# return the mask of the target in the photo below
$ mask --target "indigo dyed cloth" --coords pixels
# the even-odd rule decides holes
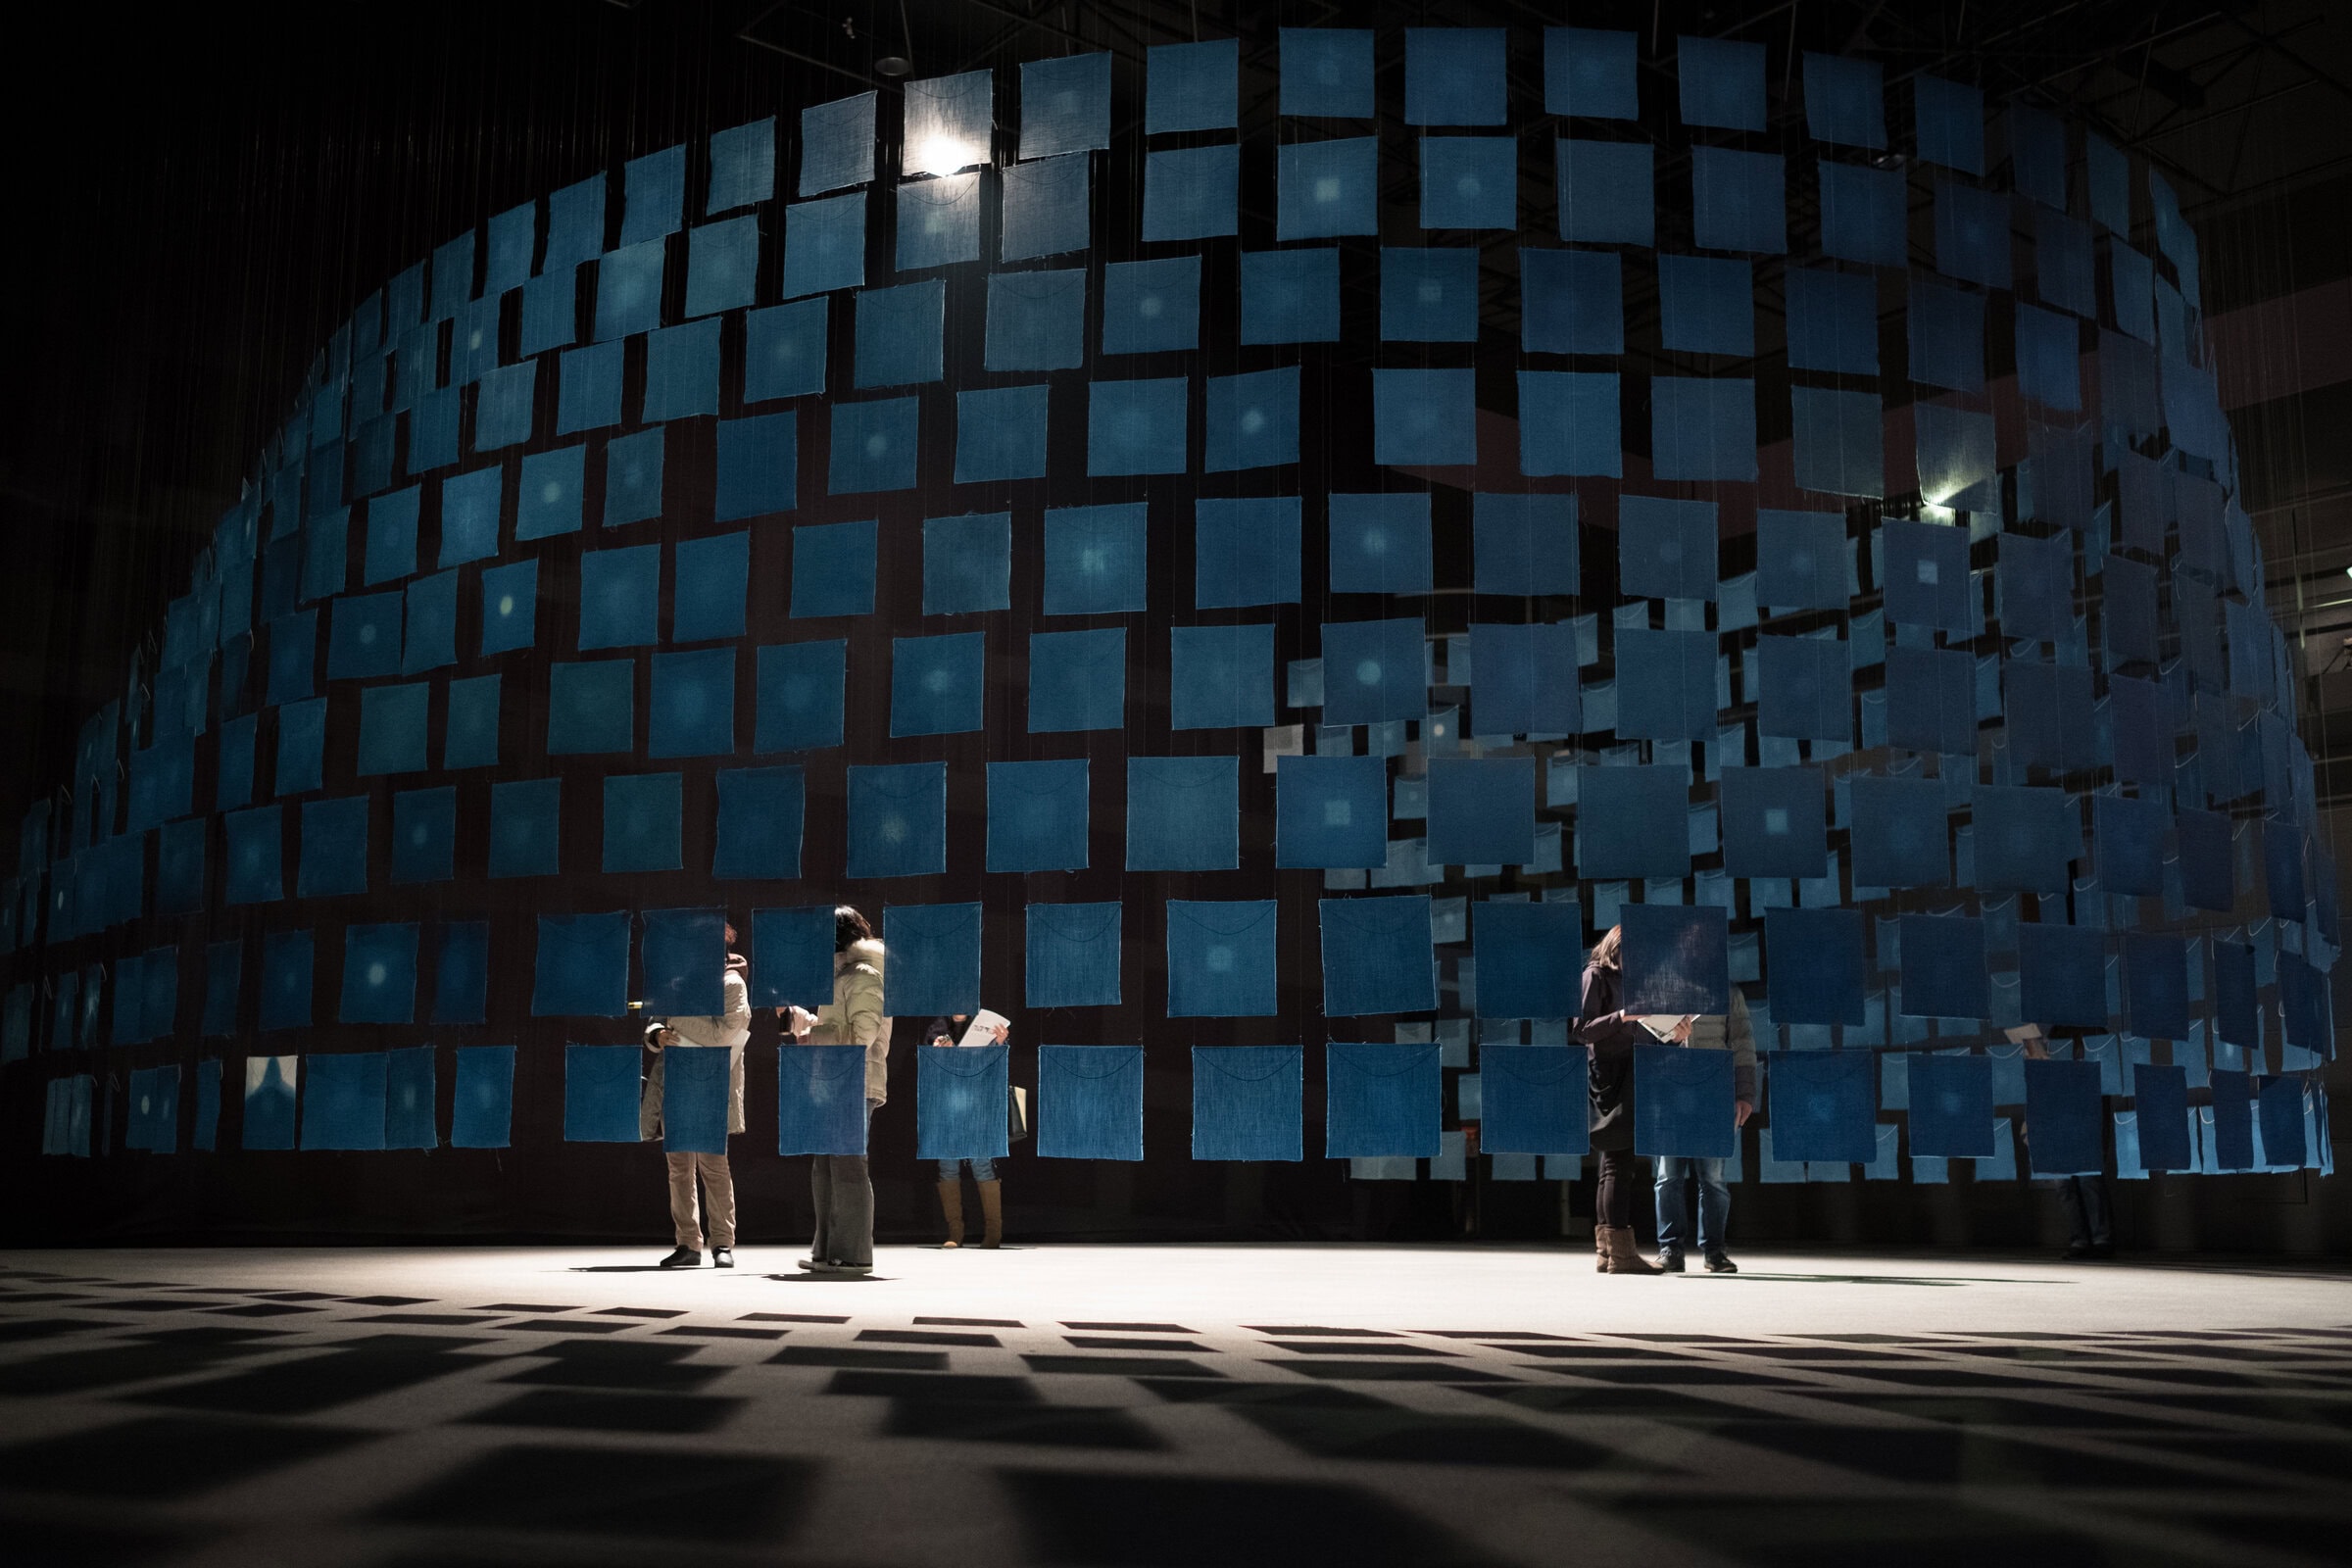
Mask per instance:
[[[1635,1054],[1636,1152],[1645,1156],[1669,1155],[1698,1158],[1731,1158],[1740,1152],[1735,1117],[1735,1063],[1731,1052],[1668,1046],[1636,1046]]]
[[[833,1000],[835,918],[832,905],[757,909],[752,913],[750,1000],[755,1008],[798,1004],[813,1011]]]
[[[2253,1082],[2249,1073],[2217,1068],[2210,1073],[2212,1096],[2212,1137],[2215,1166],[2222,1170],[2251,1170],[2255,1165],[2253,1143]]]
[[[2138,1121],[2139,1164],[2148,1171],[2192,1170],[2196,1164],[2190,1132],[2187,1100],[2188,1081],[2185,1067],[2142,1063],[2133,1067],[2132,1085]]]
[[[867,1122],[864,1098],[865,1049],[859,1046],[785,1046],[779,1048],[779,1155],[866,1153]]]
[[[1320,900],[1320,916],[1325,1014],[1331,1016],[1428,1011],[1437,1007],[1436,966],[1432,944],[1431,900],[1423,895]]]
[[[1481,1147],[1490,1152],[1580,1156],[1590,1151],[1589,1051],[1584,1046],[1526,1046],[1487,1045],[1480,1048],[1481,1108]]]
[[[1993,1154],[1994,1104],[1991,1062],[1984,1056],[1920,1054],[1909,1057],[1907,1090],[1911,1144],[1914,1156],[1984,1158]]]
[[[1301,1159],[1302,1046],[1194,1047],[1193,1155],[1194,1159],[1297,1161]]]
[[[672,1047],[662,1053],[662,1119],[664,1152],[726,1154],[732,1051],[702,1047]]]
[[[1785,1024],[1863,1024],[1867,1015],[1864,988],[1863,913],[1856,909],[1772,908],[1765,915],[1767,1001],[1773,1021]]]
[[[1008,1045],[967,1048],[919,1047],[915,1053],[917,1067],[917,1156],[921,1160],[1002,1158],[1008,1153]]]
[[[2098,929],[2043,924],[2021,927],[2019,944],[2020,1006],[2023,1017],[2047,1029],[2055,1027],[2104,1027],[2108,1021],[2105,980],[2105,938]]]
[[[489,936],[487,921],[449,922],[442,927],[431,1021],[438,1024],[482,1023],[486,1018]]]
[[[2091,1061],[2029,1060],[2025,1065],[2027,1092],[2027,1142],[2032,1170],[2036,1177],[2103,1173],[2105,1166],[2102,1137],[2104,1116],[2101,1099],[2099,1065]]]
[[[309,1081],[302,1127],[303,1150],[383,1150],[388,1059],[384,1052],[360,1053],[311,1054],[306,1064]]]
[[[1239,765],[1236,757],[1130,757],[1128,762],[1127,866],[1131,870],[1227,870],[1239,865]]]
[[[914,1017],[975,1012],[979,1008],[982,906],[979,903],[944,905],[893,905],[885,907],[884,941],[889,956],[884,979],[884,1011],[892,1016]]]
[[[637,1142],[640,1138],[641,1054],[639,1046],[603,1046],[572,1043],[564,1047],[564,1139],[568,1142]]]
[[[1876,1098],[1877,1055],[1870,1052],[1770,1052],[1767,1078],[1776,1154],[1783,1159],[1869,1164],[1877,1155]]]
[[[418,930],[415,923],[353,925],[346,928],[344,962],[339,1017],[345,1023],[408,1023],[414,1019]]]
[[[716,1016],[724,1011],[725,915],[721,909],[646,910],[641,948],[644,1009],[649,1017]]]
[[[1728,912],[1720,907],[1642,904],[1625,906],[1620,910],[1623,938],[1624,1009],[1634,1013],[1727,1014],[1730,1006]],[[1653,1152],[1701,1157],[1725,1157],[1713,1151],[1667,1149]]]
[[[1387,864],[1389,813],[1387,767],[1384,758],[1346,756],[1320,757],[1289,756],[1276,759],[1276,865],[1281,868],[1380,868]]]
[[[1139,1160],[1143,1157],[1144,1047],[1138,1046],[1044,1046],[1039,1047],[1039,1091],[1037,1150],[1039,1156]]]
[[[604,914],[539,917],[532,1011],[533,1016],[570,1015],[619,1017],[626,1015],[630,918],[626,910]]]
[[[1439,1154],[1442,1112],[1442,1077],[1439,1047],[1431,1043],[1385,1044],[1333,1042],[1326,1047],[1326,1158],[1429,1157]]]
[[[129,1076],[128,1091],[129,1112],[123,1147],[158,1153],[176,1152],[179,1068],[173,1065],[134,1070]]]
[[[1167,952],[1168,1016],[1200,1016],[1221,1017],[1271,1016],[1277,1012],[1276,957],[1277,901],[1169,901],[1167,905]]]
[[[1030,1007],[1117,1005],[1120,1001],[1120,959],[1123,906],[1116,902],[1076,904],[1031,903],[1025,908],[1026,948],[1025,1000]]]
[[[2263,1080],[2256,1102],[2263,1161],[2267,1167],[2300,1167],[2307,1161],[2302,1081],[2294,1076],[2279,1076]]]
[[[1481,901],[1476,904],[1472,927],[1476,967],[1476,1007],[1480,1016],[1497,1018],[1565,1018],[1578,1012],[1583,963],[1582,907],[1574,902],[1507,903]]]
[[[436,1076],[434,1048],[428,1045],[393,1050],[387,1053],[387,1070],[384,1146],[388,1150],[436,1149],[439,1145],[436,1117]]]

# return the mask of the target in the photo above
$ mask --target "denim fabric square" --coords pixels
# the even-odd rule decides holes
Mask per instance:
[[[743,394],[746,404],[823,392],[827,362],[828,300],[813,297],[748,313],[746,317],[746,341]]]
[[[927,615],[964,613],[1008,609],[1011,539],[1010,513],[1002,512],[926,519],[922,529],[923,613]]]
[[[401,674],[415,675],[456,663],[456,635],[458,573],[453,570],[411,581],[405,592],[405,630]]]
[[[641,1051],[637,1046],[601,1046],[567,1043],[564,1048],[564,1137],[566,1142],[635,1143],[640,1139],[639,1101],[642,1090]]]
[[[473,445],[476,452],[491,452],[527,441],[531,434],[535,402],[537,362],[527,360],[516,365],[489,369],[479,378]]]
[[[1462,369],[1374,369],[1374,462],[1385,465],[1433,466],[1474,464],[1477,460],[1474,371]]]
[[[208,1038],[228,1036],[238,1032],[243,944],[238,939],[208,944],[205,949],[206,968],[206,987],[200,1034]]]
[[[300,597],[303,604],[344,593],[348,585],[348,554],[350,523],[348,509],[337,509],[331,513],[311,518],[303,529],[302,572]]]
[[[1323,722],[1345,725],[1424,718],[1428,711],[1425,624],[1419,617],[1365,621],[1328,621],[1322,627],[1326,685]]]
[[[1720,799],[1725,868],[1734,877],[1776,877],[1812,878],[1824,875],[1827,862],[1827,790],[1820,770],[1812,767],[1725,767],[1721,774]]]
[[[124,1142],[124,1148],[159,1153],[176,1153],[180,1069],[176,1065],[131,1071],[128,1097],[130,1111]]]
[[[1664,1046],[1641,1046],[1635,1050],[1635,1152],[1641,1155],[1729,1159],[1739,1155],[1739,1135],[1735,1117],[1735,1064],[1730,1053]]]
[[[2260,1018],[2256,997],[2258,968],[2255,949],[2248,945],[2215,940],[2211,945],[2214,985],[2214,1031],[2218,1042],[2240,1047],[2255,1047],[2260,1045]]]
[[[360,736],[355,771],[362,776],[419,771],[426,767],[426,722],[430,690],[429,683],[371,687],[362,690]]]
[[[1030,1007],[1117,1005],[1120,1000],[1120,959],[1123,906],[1115,902],[1096,904],[1028,904],[1025,912],[1025,1001]]]
[[[1980,786],[1974,794],[1975,881],[1980,890],[2065,893],[2069,882],[2069,863],[2081,855],[2078,806],[2062,790],[2052,788]]]
[[[1088,473],[1099,476],[1182,472],[1186,466],[1187,415],[1187,381],[1182,378],[1124,381],[1098,381],[1090,384]]]
[[[1968,531],[1950,525],[1891,519],[1883,524],[1881,537],[1882,576],[1888,619],[1898,624],[1921,625],[1962,636],[1973,629],[1975,581],[1968,567]]]
[[[1000,259],[1007,262],[1087,250],[1092,229],[1090,158],[1083,154],[1069,154],[1003,167],[999,173],[1002,186]],[[1232,149],[1207,149],[1227,153],[1229,162]]]
[[[1879,498],[1886,493],[1882,404],[1877,394],[1799,386],[1790,389],[1794,478],[1799,489],[1829,494]]]
[[[1582,250],[1530,248],[1519,251],[1522,281],[1522,347],[1530,352],[1571,354],[1621,354],[1625,348],[1622,260],[1614,253]]]
[[[1584,768],[1579,771],[1576,852],[1579,878],[1590,880],[1687,876],[1690,865],[1688,820],[1689,775],[1685,767],[1625,765]]]
[[[368,587],[407,576],[416,571],[420,486],[411,485],[401,490],[369,500],[367,506],[367,531],[363,566],[363,584]]]
[[[409,441],[404,472],[414,477],[457,462],[463,387],[452,386],[416,395],[409,416]],[[279,524],[273,526],[272,537],[292,530],[298,514],[281,508],[275,514]]]
[[[802,156],[797,195],[808,196],[869,181],[873,177],[876,137],[876,94],[870,91],[805,109],[801,113]]]
[[[1776,1158],[1869,1164],[1877,1155],[1876,1095],[1877,1054],[1870,1052],[1770,1052],[1767,1077]]]
[[[776,121],[773,116],[712,133],[709,139],[710,175],[705,212],[714,214],[769,200],[775,195]]]
[[[500,723],[500,676],[493,674],[449,682],[442,763],[445,769],[496,765]]]
[[[1331,588],[1334,593],[1426,594],[1433,588],[1430,502],[1427,495],[1407,492],[1393,494],[1335,494],[1330,496]]]
[[[1844,908],[1776,908],[1765,911],[1765,943],[1768,1009],[1774,1022],[1799,1025],[1863,1024],[1867,1016],[1864,992],[1863,916],[1859,910]]]
[[[1757,478],[1757,439],[1753,380],[1653,376],[1651,385],[1653,477],[1663,480],[1724,480],[1751,482]]]
[[[1367,28],[1283,27],[1279,31],[1279,110],[1282,115],[1329,118],[1369,118],[1373,113],[1373,31]]]
[[[1695,145],[1691,150],[1695,244],[1706,249],[1785,255],[1787,249],[1785,160],[1780,155]]]
[[[619,240],[623,245],[658,238],[677,230],[683,223],[685,169],[685,150],[682,144],[631,160],[623,165],[623,215]]]
[[[1916,277],[1910,279],[1907,318],[1910,380],[1965,392],[1981,391],[1985,383],[1984,351],[1984,297]]]
[[[940,874],[946,867],[946,767],[941,761],[915,763],[851,766],[848,776],[849,837],[847,875],[859,878]]]
[[[1326,1047],[1327,1120],[1325,1155],[1331,1158],[1428,1157],[1441,1152],[1442,1077],[1437,1044],[1333,1043]]]
[[[1421,895],[1320,900],[1324,1013],[1332,1017],[1433,1010],[1438,1005],[1436,965],[1432,943],[1431,900]]]
[[[719,413],[719,319],[706,318],[648,334],[642,420],[649,423]]]
[[[1785,275],[1788,312],[1788,350],[1791,368],[1871,376],[1880,374],[1877,281],[1870,276],[1828,270],[1791,267]]]
[[[884,1011],[895,1016],[971,1014],[979,1009],[982,906],[973,904],[891,906],[885,909],[884,942],[891,957],[885,972]]]
[[[1143,1156],[1143,1106],[1144,1054],[1141,1046],[1081,1047],[1045,1045],[1039,1048],[1038,1153],[1043,1157],[1140,1160]]]
[[[300,1147],[305,1150],[374,1151],[383,1150],[387,1068],[385,1052],[312,1053],[307,1055],[308,1084],[303,1110]]]
[[[989,279],[983,368],[998,372],[1075,368],[1083,363],[1086,303],[1086,271],[1082,269],[992,273]]]
[[[795,414],[785,413],[717,421],[714,521],[724,522],[792,510],[797,504],[797,426]],[[842,421],[837,410],[835,423],[837,436]]]
[[[711,1049],[678,1048],[664,1053],[661,1104],[662,1146],[666,1153],[684,1152],[725,1155],[733,1052]]]
[[[1850,743],[1853,736],[1852,698],[1850,687],[1850,646],[1843,641],[1806,637],[1761,636],[1756,643],[1759,734],[1769,736]]]
[[[658,619],[661,583],[661,546],[648,545],[585,552],[580,559],[580,612],[578,646],[581,651],[654,645],[659,639]]]
[[[1471,733],[1481,736],[1567,735],[1581,732],[1583,723],[1574,627],[1564,624],[1498,625],[1474,622],[1470,631],[1472,709]]]
[[[912,488],[917,480],[919,399],[906,397],[833,406],[830,411],[831,426],[828,485],[830,494],[854,494]]]
[[[650,1019],[676,1015],[714,1016],[724,1011],[725,913],[716,908],[651,909],[644,912],[640,956],[643,974],[643,1009]]]
[[[1432,865],[1527,864],[1535,859],[1536,762],[1532,758],[1432,759],[1428,764],[1428,858]]]
[[[629,974],[630,917],[626,910],[610,913],[538,917],[532,1015],[624,1016]],[[626,1048],[634,1075],[637,1047]],[[636,1137],[633,1100],[629,1139]]]
[[[1031,635],[1030,639],[1028,727],[1031,733],[1121,728],[1125,718],[1125,629],[1114,628]]]
[[[1880,150],[1887,146],[1883,100],[1882,69],[1877,62],[1807,51],[1802,58],[1802,79],[1808,133],[1816,140]]]
[[[687,653],[656,654],[653,659],[647,757],[657,759],[730,755],[735,749],[734,736],[736,649],[730,646]]]
[[[1655,206],[1652,147],[1647,142],[1604,141],[1564,138],[1556,141],[1556,183],[1560,238],[1572,243],[1616,244],[1649,247],[1654,244]]]
[[[1479,1015],[1494,1018],[1561,1018],[1574,1015],[1580,1006],[1583,958],[1582,907],[1575,902],[1508,903],[1482,901],[1475,904],[1471,924],[1476,971],[1476,1004]]]
[[[1722,1014],[1729,1011],[1728,914],[1722,907],[1642,904],[1625,906],[1620,911],[1623,946],[1623,1006],[1628,1012]]]
[[[2213,1098],[2208,1142],[2211,1158],[2207,1168],[2213,1171],[2240,1171],[2255,1168],[2252,1082],[2249,1073],[2216,1067],[2210,1075]],[[2081,1084],[2062,1084],[2058,1088],[2077,1090],[2075,1096],[2060,1098],[2070,1100],[2064,1119],[2079,1131]],[[2095,1070],[2090,1082],[2095,1086]]]
[[[398,792],[393,795],[391,880],[394,885],[411,885],[449,880],[454,874],[454,840],[456,828],[456,787],[447,787]]]
[[[1193,1048],[1193,1121],[1192,1157],[1198,1160],[1299,1160],[1301,1156],[1303,1048],[1296,1046],[1231,1046]]]
[[[1008,1046],[969,1048],[921,1048],[916,1051],[916,1111],[917,1158],[927,1160],[1005,1157],[1008,1146]]]
[[[1211,146],[1154,151],[1146,154],[1141,238],[1148,242],[1195,240],[1237,233],[1239,149],[1233,145]]]
[[[956,438],[954,479],[960,484],[1042,477],[1046,471],[1049,388],[1044,384],[960,391],[956,395]]]
[[[2030,638],[2056,643],[2070,638],[2074,622],[2074,564],[2072,541],[2063,536],[2043,540],[2013,533],[2002,535],[1995,575],[1999,621],[2004,634],[2014,638]]]
[[[786,208],[784,259],[780,293],[786,300],[863,284],[866,236],[866,195],[861,191],[794,205]]]
[[[331,603],[327,675],[329,679],[368,679],[400,673],[404,597],[397,589],[375,594],[344,595]]]
[[[1661,254],[1658,262],[1663,346],[1673,352],[1750,356],[1754,351],[1751,265],[1745,261]]]
[[[1948,807],[1943,786],[1936,781],[1855,775],[1851,780],[1853,877],[1858,885],[1889,887],[1948,886],[1951,881]]]
[[[263,1031],[310,1027],[314,1021],[314,933],[306,929],[268,933],[264,938],[259,1021]]]
[[[1714,503],[1629,496],[1622,499],[1619,538],[1621,591],[1628,597],[1714,600],[1717,591],[1718,562],[1717,509]]]
[[[1378,139],[1367,136],[1283,144],[1277,148],[1276,238],[1278,242],[1378,233]]]
[[[1934,228],[1936,271],[1989,289],[2006,290],[2012,286],[2010,202],[2009,192],[1982,190],[1939,179],[1935,188]]]
[[[415,923],[356,924],[347,928],[338,1020],[345,1023],[405,1024],[414,1019],[418,930]]]
[[[659,238],[628,244],[608,253],[598,263],[594,338],[603,343],[659,327],[666,244]]]
[[[2090,799],[2096,867],[2101,891],[2134,897],[2162,895],[2165,890],[2165,849],[2172,826],[2172,813],[2160,800],[2095,794]]]
[[[1381,868],[1388,862],[1387,762],[1379,757],[1284,757],[1277,760],[1275,860],[1278,868]]]
[[[1198,345],[1200,262],[1197,255],[1105,265],[1101,351],[1108,355],[1195,349]]]
[[[1715,633],[1628,627],[1616,632],[1617,712],[1614,727],[1619,737],[1673,741],[1711,741],[1718,735],[1716,670],[1719,644]]]
[[[1276,904],[1272,901],[1170,901],[1167,906],[1168,1015],[1224,1017],[1270,1016],[1276,1012]]]
[[[2088,1061],[2030,1060],[2025,1065],[2027,1089],[2026,1144],[2034,1176],[2039,1177],[2104,1173],[2105,1166],[2099,1067]],[[2217,1087],[2217,1110],[2222,1100]]]
[[[793,546],[790,613],[797,618],[867,614],[873,611],[878,554],[878,525],[871,520],[796,527],[792,530]]]
[[[580,268],[577,263],[551,259],[542,274],[528,279],[521,287],[519,353],[533,357],[556,349],[570,348],[578,342],[578,300]]]
[[[896,265],[901,273],[980,260],[980,185],[976,172],[901,181],[896,194],[897,222]]]
[[[2124,938],[2123,960],[2126,1028],[2132,1034],[2151,1040],[2176,1040],[2187,1037],[2189,1026],[2189,978],[2186,943],[2179,936],[2128,931]]]
[[[1421,204],[1420,226],[1429,229],[1459,228],[1511,229],[1517,226],[1517,144],[1512,138],[1500,136],[1422,136],[1419,143]]]
[[[1480,1046],[1482,1091],[1480,1147],[1490,1152],[1579,1157],[1590,1150],[1589,1052],[1582,1046]]]
[[[1300,602],[1301,528],[1298,500],[1294,497],[1228,499],[1203,497],[1195,503],[1194,548],[1197,609],[1225,609]]]
[[[2188,1081],[2184,1067],[2138,1064],[2133,1068],[2131,1086],[2138,1117],[2139,1164],[2149,1171],[2192,1170],[2195,1164],[2187,1101]]]
[[[2020,975],[2020,1008],[2025,1019],[2045,1028],[2107,1027],[2109,1014],[2105,982],[2106,956],[2104,936],[2096,929],[2047,923],[2021,928],[2019,948]]]
[[[1339,340],[1340,332],[1338,249],[1320,246],[1279,251],[1243,251],[1239,262],[1240,342],[1254,345]]]
[[[750,533],[746,531],[679,542],[676,552],[671,639],[679,643],[743,636],[746,601],[751,568]]]
[[[2183,808],[2176,812],[2183,899],[2190,907],[2225,912],[2233,907],[2235,893],[2229,818],[2223,814]]]
[[[1126,867],[1131,870],[1203,870],[1236,868],[1239,863],[1238,760],[1231,757],[1129,757]]]
[[[1274,628],[1270,625],[1178,626],[1171,629],[1169,728],[1176,730],[1263,726],[1274,723]]]
[[[833,996],[835,925],[834,906],[829,905],[754,909],[750,929],[751,954],[750,1002],[756,1008],[799,1004],[813,1010],[830,1003]]]
[[[1897,647],[1888,649],[1886,659],[1886,744],[1909,750],[1963,756],[1975,754],[1977,729],[1974,662],[1965,651]]]
[[[500,782],[492,786],[488,863],[488,876],[494,879],[557,874],[560,868],[561,779],[547,779]]]
[[[1736,130],[1762,131],[1766,123],[1765,50],[1760,42],[1684,35],[1676,37],[1681,119],[1685,124]]]
[[[974,632],[928,637],[903,637],[892,640],[891,733],[894,737],[958,733],[982,729],[986,684],[984,633]]]
[[[760,768],[723,769],[716,772],[717,821],[711,875],[718,879],[787,879],[801,876],[806,786],[802,769],[796,765]]]
[[[249,1150],[293,1150],[296,1146],[296,1083],[300,1072],[298,1056],[290,1055],[248,1055],[245,1059],[243,1148]]]
[[[944,281],[934,279],[893,287],[863,289],[857,295],[855,384],[861,390],[939,380],[943,374]]]
[[[164,915],[194,913],[204,906],[206,889],[208,820],[203,817],[193,817],[165,825],[158,835],[158,860],[155,895],[155,914]]]
[[[296,891],[298,898],[326,897],[366,893],[368,881],[369,800],[366,795],[305,803],[302,811],[302,849]]]
[[[1914,1017],[1984,1018],[1990,1009],[1984,921],[1971,917],[1903,914],[1900,918],[1901,979],[1900,1014]]]
[[[815,749],[843,744],[846,678],[846,640],[827,641],[760,647],[757,653],[758,688],[754,751],[763,755]]]
[[[1089,789],[1086,760],[1066,760],[988,763],[987,869],[1017,872],[1084,869],[1088,863]]]
[[[1922,160],[1970,173],[1984,174],[1984,94],[1980,88],[1924,74],[1913,77],[1916,143]]]
[[[1381,252],[1380,336],[1387,341],[1475,341],[1478,334],[1478,251],[1469,248],[1391,247]]]
[[[604,781],[603,870],[607,873],[675,870],[681,868],[682,775],[673,772],[608,776]]]
[[[856,1046],[802,1046],[787,1044],[779,1050],[778,1152],[782,1154],[864,1154],[869,1115],[863,1096],[865,1076],[864,1048]],[[809,1006],[830,998],[830,935],[826,939],[827,976],[823,998],[809,997]]]
[[[1048,509],[1045,514],[1044,612],[1052,615],[1136,613],[1146,609],[1148,510],[1143,502]]]
[[[1225,471],[1297,463],[1298,456],[1298,370],[1294,367],[1232,376],[1207,377],[1203,425],[1203,470]]]
[[[1108,147],[1111,95],[1110,53],[1101,52],[1023,62],[1020,76],[1021,113],[1019,157],[1023,160]]]

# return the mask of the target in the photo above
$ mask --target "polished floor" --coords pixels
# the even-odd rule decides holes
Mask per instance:
[[[892,1564],[1411,1568],[1581,1562],[1940,1565],[2342,1562],[2352,1522],[2352,1272],[2288,1266],[1748,1254],[1738,1277],[1597,1278],[1587,1254],[1543,1249],[1178,1247],[882,1250],[874,1280],[820,1282],[791,1275],[791,1253],[750,1250],[734,1272],[657,1273],[658,1248],[0,1252],[0,1552],[10,1564]]]

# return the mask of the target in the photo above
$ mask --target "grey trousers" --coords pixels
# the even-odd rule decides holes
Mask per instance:
[[[810,1256],[816,1261],[870,1268],[873,1254],[873,1196],[866,1154],[811,1156],[810,1178],[815,1224]],[[865,1111],[869,1138],[872,1113],[878,1102],[868,1100]]]
[[[712,1248],[732,1249],[735,1239],[735,1203],[729,1162],[725,1154],[665,1152],[675,1246],[684,1250],[699,1251],[703,1249],[703,1224],[695,1191],[698,1173],[709,1199],[709,1232]]]

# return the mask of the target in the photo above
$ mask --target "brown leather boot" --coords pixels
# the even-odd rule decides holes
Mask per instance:
[[[1609,1262],[1608,1230],[1596,1223],[1593,1232],[1596,1259],[1595,1264],[1596,1272],[1605,1273],[1609,1271]]]
[[[1630,1227],[1610,1227],[1605,1230],[1607,1253],[1603,1266],[1603,1272],[1651,1275],[1663,1272],[1639,1252],[1634,1230]]]
[[[1002,1185],[1000,1180],[977,1182],[980,1197],[984,1230],[983,1238],[980,1244],[984,1249],[1000,1248],[1003,1233]]]
[[[943,1180],[937,1183],[938,1198],[947,1223],[948,1236],[943,1246],[948,1249],[959,1248],[965,1239],[960,1179],[952,1181]]]

